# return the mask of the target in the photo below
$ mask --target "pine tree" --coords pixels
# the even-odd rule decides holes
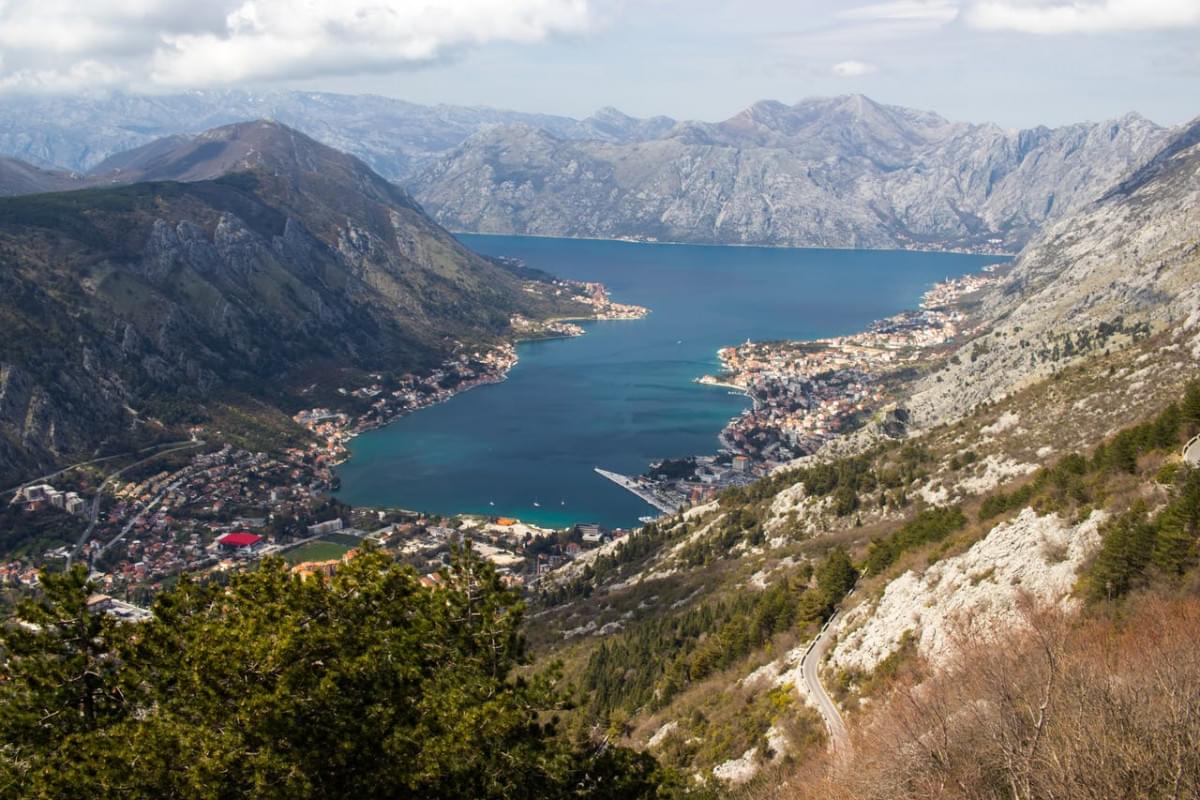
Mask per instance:
[[[1158,516],[1158,534],[1153,555],[1154,563],[1167,574],[1180,575],[1198,560],[1197,537],[1200,533],[1200,470],[1190,470],[1185,478],[1177,496]]]
[[[121,627],[87,610],[88,584],[83,570],[42,578],[46,599],[21,606],[18,624],[3,627],[0,700],[0,798],[301,798],[596,798],[653,796],[662,777],[652,758],[564,737],[552,712],[561,705],[554,674],[516,675],[527,659],[520,631],[522,604],[491,567],[466,551],[455,558],[440,589],[422,587],[415,572],[368,546],[331,579],[298,579],[277,559],[231,579],[227,586],[185,580],[157,600],[152,621]]]
[[[1104,531],[1100,550],[1090,570],[1089,577],[1089,594],[1095,599],[1118,597],[1131,589],[1148,564],[1155,549],[1156,529],[1147,519],[1145,504],[1140,502],[1133,508],[1110,523]]]
[[[1182,405],[1182,415],[1184,422],[1190,425],[1193,430],[1200,427],[1200,381],[1192,381],[1187,385]]]
[[[73,738],[89,735],[123,714],[126,707],[112,648],[123,634],[106,614],[89,612],[88,600],[95,587],[88,581],[86,568],[79,564],[63,575],[44,573],[40,580],[41,599],[22,601],[9,623],[0,626],[0,674],[4,679],[0,681],[0,796],[19,796],[28,783],[36,780],[38,768],[37,754],[56,750]]]

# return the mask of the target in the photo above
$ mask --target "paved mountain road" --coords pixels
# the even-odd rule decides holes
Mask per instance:
[[[806,691],[817,707],[829,732],[831,749],[840,751],[848,742],[848,730],[838,708],[821,684],[819,677],[819,666],[834,638],[837,627],[836,623],[841,613],[840,609],[829,618],[815,640],[810,644],[801,661],[801,671]]]
[[[1185,462],[1190,466],[1195,468],[1200,467],[1200,434],[1190,440],[1185,446],[1183,450],[1183,457]]]

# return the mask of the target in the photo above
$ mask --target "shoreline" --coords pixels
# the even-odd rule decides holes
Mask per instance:
[[[510,354],[503,366],[491,372],[481,374],[474,380],[445,390],[446,394],[426,403],[404,409],[384,418],[363,422],[362,415],[353,419],[345,427],[338,430],[335,434],[340,453],[330,461],[334,467],[347,463],[351,457],[349,444],[360,435],[384,428],[412,414],[447,402],[462,394],[480,387],[499,384],[507,380],[509,374],[520,362],[518,349],[520,345],[549,341],[574,339],[586,335],[586,330],[580,328],[576,331],[556,331],[541,335],[516,335],[502,343],[492,347],[489,352],[509,350]],[[541,321],[539,325],[553,325],[557,323],[621,321],[645,318],[651,310],[638,306],[632,306],[642,312],[635,316],[605,316],[601,315],[557,317]],[[316,430],[308,424],[295,420],[315,434]],[[318,453],[328,454],[328,448],[317,446]],[[332,416],[347,415],[343,412],[337,412]]]
[[[640,245],[656,245],[698,247],[721,247],[754,248],[776,250],[822,250],[842,252],[896,252],[949,254],[983,256],[1011,259],[1016,257],[1017,252],[963,249],[938,249],[926,247],[853,247],[847,246],[743,243],[698,242],[611,237],[604,237],[468,231],[448,229],[452,235],[504,237],[553,240],[562,239],[577,241],[606,242]]]
[[[731,377],[745,385],[743,392],[753,401],[753,408],[730,420],[717,437],[726,450],[748,457],[758,469],[814,454],[830,442],[855,430],[864,415],[871,415],[896,398],[887,383],[888,376],[937,356],[938,352],[977,330],[963,303],[1001,281],[1001,264],[984,266],[981,271],[935,282],[924,292],[915,309],[908,309],[871,323],[865,329],[852,334],[811,340],[751,341],[717,350],[722,372],[697,379],[701,384],[729,386]]]
[[[707,376],[700,376],[692,380],[692,383],[704,386],[728,389],[731,393],[735,393],[752,399],[751,395],[748,389],[733,383],[717,380],[706,380]]]
[[[981,283],[996,280],[972,274],[933,283],[924,294],[917,310],[908,309],[870,324],[865,330],[848,335],[810,341],[797,340],[757,343],[721,348],[717,354],[728,375],[739,369],[729,358],[737,356],[741,348],[765,348],[807,357],[834,357],[845,361],[848,353],[856,354],[846,363],[838,363],[828,374],[836,376],[822,390],[821,407],[836,406],[822,425],[794,428],[787,419],[775,420],[776,409],[755,390],[755,373],[749,373],[744,386],[709,375],[694,377],[691,383],[719,388],[749,399],[752,407],[729,419],[717,434],[718,452],[749,460],[749,464],[703,487],[687,487],[711,492],[771,469],[774,462],[785,463],[800,455],[808,455],[849,431],[862,403],[874,407],[884,400],[878,376],[908,360],[926,358],[925,352],[951,341],[960,333],[955,324],[963,317],[955,308],[955,300],[968,293],[961,288],[968,284],[974,292]],[[350,459],[348,443],[360,433],[381,428],[409,414],[440,403],[480,385],[501,383],[518,363],[517,348],[522,343],[582,336],[587,332],[582,329],[543,336],[517,337],[499,347],[512,350],[503,367],[430,403],[404,411],[368,427],[358,428],[342,441],[345,454],[338,465]],[[638,319],[651,312],[647,309],[613,303],[619,309],[638,309],[636,314],[557,317],[541,321],[539,325]],[[820,423],[826,412],[818,415],[803,381],[813,378],[800,371],[800,397],[809,404],[806,413]],[[750,447],[742,429],[751,434],[760,429],[773,437],[763,446]],[[671,488],[654,480],[644,490]],[[615,481],[647,503],[644,495],[619,481]],[[933,342],[926,341],[932,331],[942,337]],[[687,478],[672,482],[687,485]],[[983,270],[990,276],[995,266]],[[716,456],[696,456],[701,459],[712,459]],[[824,347],[812,350],[814,342]]]

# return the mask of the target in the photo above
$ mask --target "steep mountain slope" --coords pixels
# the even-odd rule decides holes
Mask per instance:
[[[1152,330],[1199,318],[1200,294],[1200,119],[1179,131],[1144,167],[1075,215],[1048,228],[1024,250],[1010,274],[985,300],[980,314],[992,322],[987,331],[962,349],[971,356],[949,364],[919,384],[911,404],[919,422],[929,423],[957,416],[976,404],[1006,392],[1032,378],[1052,373],[1071,361],[1106,346],[1107,336],[1143,325]]]
[[[45,167],[59,167],[86,172],[111,156],[174,134],[192,134],[221,125],[252,119],[270,118],[301,131],[326,144],[359,157],[389,179],[400,179],[431,158],[447,151],[488,125],[517,123],[530,124],[565,137],[626,141],[657,135],[671,127],[675,121],[660,117],[642,121],[608,108],[585,120],[476,107],[425,106],[385,97],[308,92],[227,90],[223,91],[195,91],[177,95],[141,96],[116,92],[97,96],[8,96],[0,110],[0,152]]]
[[[855,457],[823,457],[682,513],[578,560],[545,585],[530,632],[545,661],[561,660],[582,689],[579,715],[623,741],[647,748],[670,766],[740,784],[759,774],[767,787],[791,757],[803,759],[823,749],[823,726],[803,674],[809,644],[837,605],[844,607],[828,657],[819,666],[819,681],[839,704],[853,734],[885,691],[901,666],[934,677],[954,661],[962,641],[971,642],[981,658],[1008,633],[1020,630],[1031,606],[1074,614],[1080,607],[1079,587],[1112,527],[1110,523],[1141,499],[1153,510],[1179,495],[1180,444],[1200,430],[1200,383],[1187,395],[1183,384],[1200,376],[1190,349],[1200,344],[1200,326],[1166,332],[1108,356],[1098,354],[1054,380],[1042,380],[954,424],[936,426],[914,441],[886,441]],[[844,597],[855,581],[843,571],[851,564],[860,575],[853,596]]]
[[[438,363],[462,343],[493,344],[506,334],[513,314],[536,318],[575,307],[543,298],[509,272],[473,254],[426,217],[405,193],[358,161],[277,123],[238,124],[165,144],[123,161],[123,179],[146,181],[124,186],[0,200],[0,318],[5,335],[0,345],[0,477],[8,478],[124,436],[150,416],[189,418],[189,409],[233,391],[289,406],[302,388],[328,389],[348,369],[398,374]]]
[[[0,196],[7,196],[66,190],[82,186],[84,181],[82,176],[60,171],[43,169],[13,158],[0,157]]]
[[[614,143],[562,138],[547,130],[520,125],[487,128],[422,171],[410,182],[416,196],[435,218],[452,229],[549,235],[650,238],[661,240],[852,247],[939,246],[1017,250],[1039,226],[1095,198],[1158,148],[1167,132],[1134,114],[1106,123],[1006,132],[993,125],[954,124],[930,113],[879,104],[861,96],[803,101],[793,106],[763,101],[721,124],[682,123],[652,140]]]
[[[582,688],[579,725],[598,725],[620,740],[645,747],[667,764],[732,785],[760,780],[763,797],[832,796],[815,778],[828,767],[839,796],[922,797],[946,774],[961,775],[946,796],[1007,797],[1011,787],[975,773],[974,753],[995,755],[996,735],[967,747],[957,740],[997,730],[997,696],[1045,697],[1046,675],[1080,616],[1139,591],[1194,595],[1200,570],[1200,472],[1186,464],[1181,450],[1200,429],[1200,125],[1185,126],[1137,171],[1030,245],[1006,280],[975,310],[987,333],[965,341],[917,385],[912,405],[923,425],[910,436],[872,431],[844,440],[747,487],[732,490],[576,560],[543,584],[532,635],[544,660],[561,660]],[[1057,713],[1045,728],[1065,753],[1077,753],[1078,730],[1109,729],[1096,708],[1079,706],[1076,698],[1103,695],[1108,668],[1122,654],[1098,647],[1092,671],[1055,682]],[[1026,776],[1040,786],[1119,780],[1127,764],[1183,764],[1172,749],[1140,755],[1124,748],[1143,729],[1124,726],[1095,766],[1055,771],[1043,764]],[[831,695],[864,754],[856,761],[844,752],[812,762],[825,745],[817,697]],[[1121,679],[1158,703],[1195,694],[1195,670],[1185,695],[1136,664]],[[926,733],[946,722],[953,730],[952,763],[925,757]],[[988,692],[962,681],[1001,663],[1032,671],[989,675]],[[1176,656],[1158,641],[1145,641],[1145,663],[1167,663]],[[1177,724],[1160,739],[1176,744],[1196,735],[1195,723]],[[792,787],[777,788],[789,758],[800,759]],[[824,655],[812,645],[821,629],[833,631]],[[1162,786],[1162,775],[1150,770],[1139,787]],[[895,713],[896,707],[921,711],[922,723]],[[873,766],[880,758],[905,772],[893,775]],[[929,775],[931,782],[913,790],[909,775]],[[1063,635],[1044,636],[1051,618]],[[897,705],[884,705],[898,685]]]
[[[0,110],[0,152],[43,166],[107,173],[121,163],[104,161],[167,136],[185,134],[244,119],[272,118],[361,158],[389,179],[411,181],[419,200],[444,224],[460,230],[714,242],[871,247],[911,246],[1017,250],[1038,227],[1091,200],[1151,153],[1167,133],[1135,115],[1104,123],[1008,132],[995,126],[952,123],[932,113],[876,103],[862,96],[808,99],[791,106],[766,100],[721,123],[677,122],[663,116],[639,120],[608,107],[585,119],[451,106],[423,106],[383,97],[294,92],[210,91],[158,97],[115,94],[97,97],[13,97]]]

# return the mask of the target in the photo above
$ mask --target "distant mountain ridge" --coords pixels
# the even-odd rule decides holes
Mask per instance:
[[[1134,114],[1106,122],[1011,131],[992,124],[953,123],[934,113],[879,103],[860,95],[806,99],[792,105],[765,100],[722,122],[677,121],[667,117],[635,118],[608,107],[585,119],[448,105],[425,106],[383,97],[288,91],[254,92],[230,90],[150,97],[117,93],[95,97],[12,97],[0,109],[0,152],[45,169],[57,168],[121,179],[114,171],[140,147],[169,147],[170,138],[248,119],[271,118],[360,158],[387,179],[403,182],[440,223],[461,231],[745,244],[887,248],[943,248],[1009,252],[1017,250],[1042,226],[1096,198],[1152,154],[1170,132]],[[0,195],[38,190],[36,183],[0,170]]]
[[[326,395],[345,373],[380,372],[392,375],[433,367],[464,345],[502,342],[516,313],[535,319],[579,309],[544,299],[511,273],[468,250],[428,218],[403,190],[374,173],[366,164],[274,122],[235,124],[149,148],[119,160],[123,185],[0,199],[0,458],[0,484],[126,436],[149,419],[200,407],[230,393],[286,408],[302,401],[300,391],[313,386]]]
[[[60,191],[83,187],[86,183],[85,179],[81,176],[63,171],[40,168],[18,159],[0,156],[0,197],[54,191]]]
[[[951,123],[935,114],[885,105],[858,95],[802,101],[792,106],[764,101],[721,123],[680,123],[658,138],[627,142],[605,142],[560,137],[547,130],[526,125],[493,126],[479,132],[409,181],[415,196],[444,226],[463,231],[693,242],[866,248],[919,247],[1016,251],[1044,224],[1089,203],[1155,152],[1169,131],[1136,115],[1101,123],[1011,131],[989,124]]]
[[[118,92],[85,96],[8,96],[0,107],[0,153],[45,168],[88,172],[108,158],[176,134],[192,135],[219,126],[256,119],[273,119],[337,149],[356,155],[389,180],[402,179],[427,161],[450,150],[481,129],[491,125],[513,123],[530,124],[563,137],[624,141],[661,135],[676,123],[667,118],[636,119],[609,107],[584,120],[552,115],[447,105],[426,106],[380,96],[291,91],[212,90],[172,95],[143,96]]]

